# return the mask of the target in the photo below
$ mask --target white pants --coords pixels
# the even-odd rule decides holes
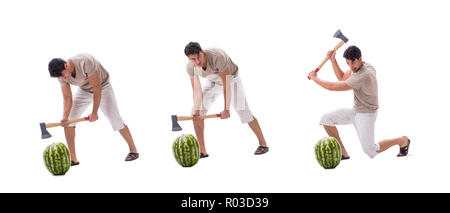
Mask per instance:
[[[231,80],[230,84],[231,90],[231,105],[239,116],[242,123],[248,123],[254,120],[254,117],[248,106],[244,89],[241,81],[239,76],[238,76]],[[211,106],[215,101],[217,97],[223,95],[223,85],[218,84],[212,81],[208,80],[206,84],[202,86],[202,91],[203,95],[202,104],[200,107],[200,115],[206,115],[208,111]],[[192,114],[194,111],[194,106],[192,109]]]
[[[110,84],[102,88],[102,94],[100,104],[100,108],[103,113],[108,119],[114,131],[120,130],[126,126],[120,115],[114,93],[112,86]],[[71,112],[69,118],[69,120],[80,118],[89,105],[90,106],[93,101],[93,94],[85,91],[79,88],[74,97]],[[68,126],[75,126],[75,124],[71,124]]]
[[[340,109],[326,113],[321,119],[320,124],[322,125],[331,126],[340,125],[353,124],[357,132],[360,142],[365,153],[371,158],[373,158],[377,155],[380,148],[379,144],[375,142],[375,137],[374,133],[375,129],[375,122],[377,117],[377,113],[357,113],[352,109],[347,109]]]

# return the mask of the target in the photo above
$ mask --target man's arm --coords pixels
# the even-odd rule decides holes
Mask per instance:
[[[62,92],[63,96],[63,117],[61,120],[62,126],[65,127],[67,126],[67,122],[71,111],[72,105],[72,93],[70,85],[67,83],[61,85]]]
[[[199,77],[198,76],[194,76],[190,78],[193,92],[194,110],[194,115],[199,115],[199,113],[202,103],[202,89]]]
[[[316,73],[315,71],[311,71],[309,75],[310,78],[319,85],[324,88],[331,91],[343,91],[352,90],[353,88],[348,85],[345,81],[331,82],[327,81],[317,78]]]
[[[91,114],[89,116],[89,121],[92,122],[98,120],[98,110],[100,105],[102,89],[101,87],[100,78],[98,70],[96,70],[96,72],[88,78],[88,80],[90,84],[93,88],[93,106]]]
[[[226,119],[230,117],[230,112],[229,112],[231,101],[231,93],[230,78],[231,74],[228,67],[224,72],[219,73],[219,75],[222,81],[223,85],[224,104],[224,109],[222,113],[221,111],[221,117],[222,119]]]
[[[329,51],[328,54],[332,63],[332,66],[335,74],[339,82],[345,80],[343,79],[345,75],[345,74],[339,66],[335,57],[336,53],[335,51]]]
[[[341,81],[345,81],[351,76],[352,72],[353,71],[349,70],[345,72]]]

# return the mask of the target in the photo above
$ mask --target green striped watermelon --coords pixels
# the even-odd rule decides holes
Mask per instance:
[[[330,169],[334,168],[338,166],[342,157],[341,150],[341,148],[338,141],[333,137],[324,137],[316,143],[315,148],[315,155],[318,162],[322,167],[326,169]]]
[[[176,160],[181,166],[186,167],[191,167],[195,165],[198,161],[200,157],[199,145],[197,140],[192,134],[184,135],[184,134],[175,139],[175,140],[172,147],[174,156]]]
[[[43,154],[45,164],[48,170],[49,171],[54,175],[64,175],[69,169],[71,165],[71,160],[70,156],[69,151],[65,145],[66,144],[59,142],[61,143],[54,143],[46,147]]]

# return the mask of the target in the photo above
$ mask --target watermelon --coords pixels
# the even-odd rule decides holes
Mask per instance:
[[[318,162],[322,167],[326,169],[330,169],[334,168],[338,166],[342,157],[341,147],[340,147],[339,143],[336,138],[332,137],[324,137],[316,143],[315,148],[315,155]]]
[[[186,167],[191,167],[195,165],[198,161],[200,157],[199,145],[197,140],[192,134],[185,135],[184,134],[175,139],[172,146],[174,156],[176,160],[181,166]]]
[[[64,175],[69,169],[71,165],[71,160],[70,156],[69,151],[65,145],[65,144],[60,142],[58,143],[54,143],[46,147],[43,154],[45,164],[49,172],[53,174],[54,175]]]

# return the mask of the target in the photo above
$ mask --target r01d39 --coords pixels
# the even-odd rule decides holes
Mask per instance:
[[[269,205],[269,201],[268,198],[226,198],[226,202],[225,205],[226,207],[239,208],[258,208],[262,207],[264,208],[268,206]]]

